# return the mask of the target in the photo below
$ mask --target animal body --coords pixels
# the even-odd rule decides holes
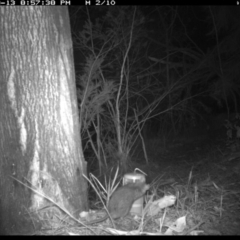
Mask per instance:
[[[150,186],[148,184],[140,182],[135,182],[137,183],[129,183],[118,188],[112,195],[109,201],[108,208],[109,213],[114,220],[120,218],[125,217],[129,212],[135,200],[136,200],[143,196]],[[103,218],[94,220],[84,224],[90,225],[101,222],[106,220],[109,216],[107,213],[106,214]]]

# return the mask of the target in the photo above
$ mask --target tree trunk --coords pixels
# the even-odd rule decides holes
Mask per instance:
[[[86,174],[86,170],[81,143],[78,115],[71,37],[68,12],[67,8],[61,7],[5,7],[0,9],[0,99],[0,223],[0,233],[10,234],[19,233],[30,233],[45,226],[49,228],[57,225],[59,220],[66,214],[61,208],[75,216],[79,213],[74,209],[83,210],[88,209],[87,196],[87,184],[81,174]]]

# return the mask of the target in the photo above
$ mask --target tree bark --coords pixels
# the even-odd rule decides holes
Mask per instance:
[[[73,63],[72,45],[68,13],[66,7],[29,7],[8,7],[0,8],[0,82],[0,154],[0,233],[11,234],[30,233],[46,226],[51,227],[56,226],[58,222],[65,214],[64,209],[76,217],[78,213],[75,209],[84,210],[88,209],[87,194],[87,184],[82,174],[87,174],[82,149],[78,117],[74,68]]]

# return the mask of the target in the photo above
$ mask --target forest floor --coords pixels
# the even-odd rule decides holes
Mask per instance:
[[[143,164],[142,168],[138,165],[146,161],[139,156],[144,156],[141,151],[136,157],[138,164],[134,165],[146,172],[152,181],[160,175],[162,175],[162,181],[166,180],[173,177],[176,183],[161,189],[164,193],[169,192],[174,194],[178,194],[177,201],[182,204],[178,204],[178,208],[173,207],[172,211],[178,212],[177,217],[181,217],[185,212],[195,223],[202,222],[198,229],[201,230],[203,235],[240,235],[240,147],[239,140],[233,141],[227,140],[226,131],[214,130],[216,131],[203,131],[201,128],[196,130],[175,139],[164,144],[158,139],[149,139],[146,143],[146,147],[150,164]]]
[[[67,229],[62,233],[58,232],[57,234],[68,234],[72,235],[95,234],[158,235],[240,235],[240,146],[239,139],[227,139],[226,130],[222,129],[209,130],[202,128],[191,129],[186,133],[173,138],[150,137],[144,140],[147,154],[147,161],[140,142],[134,153],[128,163],[128,172],[132,172],[137,168],[146,174],[146,182],[150,184],[150,189],[145,196],[149,204],[149,199],[159,203],[165,196],[169,196],[176,201],[163,210],[155,209],[158,214],[146,215],[141,219],[135,220],[133,217],[129,218],[120,219],[116,221],[117,226],[112,233],[110,230],[111,224],[109,220],[90,226],[90,231],[86,228],[75,228],[75,233],[72,229]],[[95,192],[89,193],[90,209],[103,209],[102,203]],[[102,176],[109,177],[112,167],[108,165]],[[104,179],[95,171],[91,172],[103,183]],[[92,163],[96,167],[96,161]],[[103,217],[106,213],[103,210]]]

